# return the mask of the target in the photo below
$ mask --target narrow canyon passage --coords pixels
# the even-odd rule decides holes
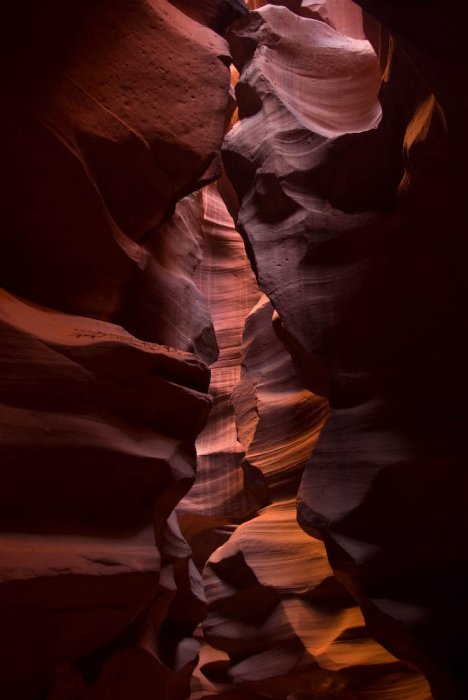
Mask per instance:
[[[0,698],[20,700],[462,700],[468,696],[466,567],[467,345],[463,325],[468,282],[465,191],[467,134],[462,12],[454,2],[442,12],[437,2],[390,3],[386,0],[199,0],[50,0],[41,8],[30,0],[2,9],[2,151],[4,166],[0,308]]]

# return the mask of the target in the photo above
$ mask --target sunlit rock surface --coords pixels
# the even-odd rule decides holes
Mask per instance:
[[[244,449],[238,438],[231,394],[240,381],[241,369],[242,336],[246,317],[261,296],[246,255],[242,239],[236,229],[215,185],[203,189],[204,209],[204,256],[194,278],[209,306],[213,320],[219,351],[219,358],[211,367],[210,392],[214,400],[208,423],[197,442],[198,465],[197,480],[181,507],[181,512],[190,513],[195,517],[216,516],[229,520],[240,521],[254,512],[259,506],[258,500],[245,487],[246,474],[243,465]]]
[[[374,52],[368,41],[351,38],[339,33],[325,23],[300,17],[281,7],[269,6],[260,13],[256,13],[242,21],[232,35],[231,43],[234,59],[244,64],[242,77],[236,88],[242,116],[250,116],[250,112],[258,112],[259,100],[272,120],[271,111],[275,102],[285,106],[288,113],[304,128],[320,136],[331,137],[350,132],[359,132],[375,127],[379,121],[381,112],[377,97],[380,78]],[[255,60],[248,61],[258,40],[260,45],[255,54]],[[249,134],[253,126],[249,123]]]
[[[210,643],[228,653],[232,661],[207,662],[201,669],[213,684],[213,697],[244,697],[244,693],[252,692],[255,697],[306,697],[370,698],[393,697],[426,699],[430,697],[424,679],[399,663],[375,641],[371,639],[364,626],[362,615],[355,603],[333,576],[326,558],[323,543],[308,536],[296,523],[296,502],[292,500],[278,502],[264,509],[260,515],[237,529],[226,544],[212,555],[204,575],[209,614],[204,624],[205,636]]]
[[[243,340],[242,367],[242,380],[235,388],[232,395],[239,438],[246,452],[245,461],[261,473],[268,489],[268,500],[296,494],[304,465],[314,447],[327,413],[327,402],[304,388],[302,380],[298,377],[288,353],[274,332],[273,310],[268,298],[263,295],[246,319]]]
[[[362,11],[352,0],[321,0],[317,2],[316,0],[272,0],[271,3],[266,0],[248,0],[247,3],[251,10],[256,10],[268,4],[276,5],[285,7],[295,13],[304,17],[321,20],[336,29],[341,33],[350,37],[361,39],[367,38],[364,33]]]
[[[223,442],[224,455],[217,454],[219,418],[214,412],[197,444],[212,448],[199,461],[198,483],[178,507],[179,518],[192,546],[199,568],[207,560],[203,576],[209,614],[204,622],[200,664],[192,682],[192,698],[286,698],[299,694],[353,698],[401,697],[427,700],[430,696],[423,677],[405,667],[370,637],[355,601],[335,579],[327,560],[323,543],[305,533],[296,522],[296,495],[304,465],[315,445],[327,414],[327,401],[308,392],[294,368],[290,355],[273,330],[279,323],[267,298],[263,294],[247,315],[248,304],[240,305],[240,300],[255,300],[245,293],[256,288],[251,277],[240,264],[246,257],[215,187],[204,190],[206,204],[204,228],[214,237],[205,250],[206,257],[199,268],[200,284],[219,275],[223,281],[236,265],[245,272],[237,276],[237,295],[230,294],[222,308],[231,311],[220,317],[215,295],[211,300],[215,326],[225,330],[220,335],[220,362],[229,357],[233,380],[229,392],[224,384],[222,395],[225,415],[229,415],[231,429],[237,428],[238,442]],[[254,495],[266,506],[258,513],[258,501],[250,500],[250,509],[240,509],[239,493]],[[236,495],[237,510],[232,510],[232,493]],[[217,385],[212,381],[212,390],[217,401]]]
[[[405,48],[411,44],[410,58],[384,33],[372,33],[384,75],[380,94],[383,116],[378,118],[376,59],[362,41],[348,40],[319,22],[290,14],[280,7],[265,7],[235,27],[230,43],[241,74],[237,90],[241,121],[226,138],[225,164],[241,199],[239,219],[261,287],[277,309],[284,327],[284,336],[310,389],[330,396],[330,414],[306,471],[300,493],[299,520],[307,532],[323,537],[336,575],[359,600],[373,635],[396,654],[420,667],[427,675],[437,698],[466,697],[463,653],[466,625],[466,556],[458,544],[467,531],[464,475],[466,418],[463,403],[468,382],[463,359],[467,349],[458,324],[467,290],[464,260],[466,220],[457,181],[464,155],[452,147],[450,135],[461,132],[448,96],[452,77],[442,89],[439,69],[431,76],[440,34],[429,11],[427,36],[416,29],[425,11],[386,8],[388,3],[368,3],[366,7],[396,30],[398,17]],[[327,37],[327,62],[314,61],[314,71],[323,70],[324,90],[306,90],[321,78],[310,71],[309,54],[321,55]],[[292,38],[291,26],[308,26],[310,51]],[[335,72],[335,88],[346,75],[346,89],[333,91],[330,80],[331,65]],[[367,60],[361,71],[349,70]],[[448,49],[449,62],[457,51]]]
[[[426,672],[438,700],[466,698],[466,347],[461,331],[466,295],[466,100],[463,7],[347,0],[56,0],[7,4],[1,12],[2,156],[6,172],[3,188],[0,298],[0,696],[9,700],[430,700],[429,688],[416,668]],[[219,154],[223,132],[238,120],[229,71],[229,49],[223,38],[236,17],[229,43],[241,75],[237,88],[240,122],[226,139],[225,161],[241,204],[239,222],[247,251],[220,197],[237,217],[240,202],[224,176],[217,187],[201,188],[221,175]]]

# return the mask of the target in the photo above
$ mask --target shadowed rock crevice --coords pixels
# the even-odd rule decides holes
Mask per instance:
[[[0,696],[12,700],[327,700],[431,700],[445,700],[466,697],[466,442],[467,348],[463,332],[466,295],[466,62],[462,5],[378,0],[273,0],[107,0],[34,3],[28,0],[1,9],[2,153],[0,301]]]

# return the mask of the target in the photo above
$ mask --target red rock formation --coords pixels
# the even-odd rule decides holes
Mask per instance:
[[[245,461],[261,472],[268,488],[269,500],[276,500],[296,494],[304,465],[314,447],[327,413],[327,402],[305,389],[293,366],[290,356],[274,333],[271,304],[264,294],[246,319],[243,340],[242,365],[242,380],[234,389],[232,398],[236,413],[236,422],[240,440],[246,452]]]
[[[244,488],[248,476],[242,464],[244,449],[238,439],[231,394],[240,381],[241,367],[242,337],[246,316],[256,303],[260,295],[254,276],[246,256],[242,239],[234,228],[233,222],[215,186],[203,189],[204,207],[204,258],[196,273],[195,279],[208,303],[213,320],[220,352],[218,360],[212,365],[210,390],[214,403],[207,425],[197,440],[198,467],[196,483],[179,509],[185,527],[189,527],[187,521],[202,520],[208,515],[208,527],[212,525],[211,517],[220,518],[225,522],[240,522],[258,509],[259,502],[254,495]]]
[[[70,316],[29,304],[3,292],[0,307],[2,342],[2,453],[5,457],[1,478],[2,565],[1,602],[1,690],[7,697],[34,698],[54,667],[73,662],[115,641],[140,617],[146,615],[173,575],[188,579],[174,560],[182,558],[167,541],[170,513],[193,482],[195,466],[193,443],[205,420],[211,403],[205,392],[209,375],[204,365],[191,356],[138,340],[118,326],[77,316]],[[149,615],[149,627],[155,627],[155,639],[165,611],[156,605],[156,615]],[[112,650],[94,663],[95,673]],[[31,677],[31,691],[26,687]]]
[[[219,33],[224,34],[227,28],[237,19],[246,14],[248,10],[243,1],[244,0],[199,0],[196,4],[189,0],[168,0],[174,5],[191,17],[215,30]]]
[[[2,78],[6,103],[2,113],[2,153],[8,176],[2,191],[3,234],[0,263],[3,291],[0,299],[1,339],[1,463],[0,695],[11,700],[125,698],[186,697],[198,647],[191,634],[205,612],[199,577],[172,513],[190,487],[195,475],[195,439],[205,424],[211,401],[207,393],[209,370],[196,356],[179,350],[192,350],[209,360],[217,353],[208,307],[190,279],[200,257],[200,199],[196,194],[173,209],[180,198],[216,177],[230,78],[225,41],[163,0],[65,3],[53,1],[42,7],[30,2],[2,10]]]
[[[52,1],[45,12],[34,5],[9,8],[4,19],[10,35],[5,39],[17,67],[4,86],[8,100],[2,114],[2,149],[9,176],[2,191],[5,231],[0,267],[4,286],[21,295],[63,310],[109,319],[116,316],[124,303],[126,289],[132,276],[146,264],[147,256],[139,245],[171,213],[178,198],[217,175],[229,76],[225,41],[193,21],[164,0],[101,2],[96,5]],[[204,86],[203,100],[197,99],[200,84]]]
[[[203,627],[208,641],[227,652],[232,661],[207,663],[201,670],[213,681],[214,689],[205,697],[244,697],[249,691],[256,697],[347,698],[407,698],[413,700],[428,700],[430,695],[423,677],[400,664],[368,635],[360,610],[332,575],[321,541],[309,537],[297,524],[295,499],[275,503],[251,521],[239,527],[226,544],[213,554],[204,575],[209,612]]]
[[[119,0],[26,2],[2,9],[0,68],[5,105],[1,112],[2,154],[8,176],[2,189],[0,443],[0,696],[13,700],[139,700],[197,698],[307,700],[314,698],[428,700],[430,693],[422,677],[378,644],[425,671],[439,700],[459,700],[466,696],[466,561],[460,543],[466,536],[463,465],[467,376],[462,370],[467,348],[459,332],[466,289],[464,262],[466,110],[461,13],[451,5],[447,31],[441,31],[439,7],[365,0],[365,29],[380,59],[364,39],[361,13],[350,0],[289,0],[264,7],[264,0]],[[239,223],[259,285],[273,303],[259,293],[241,241],[215,187],[194,192],[220,175],[219,153],[223,130],[237,120],[229,87],[227,28],[247,7],[260,10],[239,21],[230,42],[241,77],[237,89],[241,120],[226,141],[226,165],[241,201]],[[226,179],[219,187],[233,213],[238,205]],[[205,610],[202,661],[191,687]],[[299,521],[297,525],[295,499],[301,477]],[[373,641],[355,601],[362,606]]]
[[[246,319],[242,358],[242,380],[233,391],[239,438],[245,449],[245,462],[262,473],[271,504],[255,517],[237,528],[230,538],[210,556],[203,575],[208,605],[208,616],[203,625],[206,641],[219,650],[218,655],[203,649],[201,671],[197,674],[193,697],[244,698],[248,693],[257,698],[315,697],[368,698],[395,697],[429,700],[430,694],[423,678],[399,663],[368,635],[359,609],[334,577],[327,561],[323,543],[308,536],[297,524],[295,496],[304,464],[314,447],[327,412],[327,402],[306,390],[293,368],[290,356],[275,335],[271,321],[272,307],[264,295]]]
[[[239,219],[260,284],[281,317],[286,338],[310,389],[323,393],[329,383],[330,415],[302,482],[299,516],[302,527],[324,539],[335,573],[360,602],[373,634],[396,654],[424,669],[437,698],[460,698],[466,696],[464,663],[459,651],[465,647],[465,559],[456,541],[466,533],[463,430],[466,426],[463,399],[467,385],[463,357],[466,352],[457,321],[466,292],[461,260],[464,244],[460,235],[466,225],[457,182],[462,159],[452,148],[450,134],[460,133],[460,121],[455,116],[451,77],[442,89],[441,64],[432,76],[437,47],[446,46],[431,9],[427,16],[429,34],[420,34],[420,12],[371,1],[364,4],[393,29],[398,25],[412,61],[391,42],[381,43],[379,56],[385,69],[381,96],[383,119],[377,122],[376,71],[370,50],[313,20],[296,17],[281,8],[266,7],[236,27],[231,43],[241,75],[237,92],[242,120],[226,139],[226,166],[242,200]],[[457,51],[450,48],[449,62]]]
[[[120,316],[122,323],[137,336],[182,350],[193,352],[210,364],[217,359],[218,351],[211,315],[205,298],[193,280],[193,275],[203,256],[203,195],[199,192],[186,197],[177,204],[174,215],[150,234],[144,245],[146,260],[144,266],[136,272],[128,292],[125,306]]]
[[[251,10],[258,9],[268,4],[271,4],[286,7],[293,12],[304,17],[321,20],[336,29],[341,33],[354,38],[361,39],[366,38],[363,29],[363,21],[361,9],[351,0],[322,0],[318,1],[312,0],[273,0],[271,3],[266,0],[248,0],[248,5]]]

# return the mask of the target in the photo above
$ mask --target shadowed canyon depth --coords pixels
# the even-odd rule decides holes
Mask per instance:
[[[0,699],[18,700],[468,700],[468,334],[464,329],[468,296],[468,219],[465,190],[468,167],[468,110],[464,7],[458,2],[367,0],[48,0],[41,4],[28,0],[1,8],[2,152],[0,296]]]

